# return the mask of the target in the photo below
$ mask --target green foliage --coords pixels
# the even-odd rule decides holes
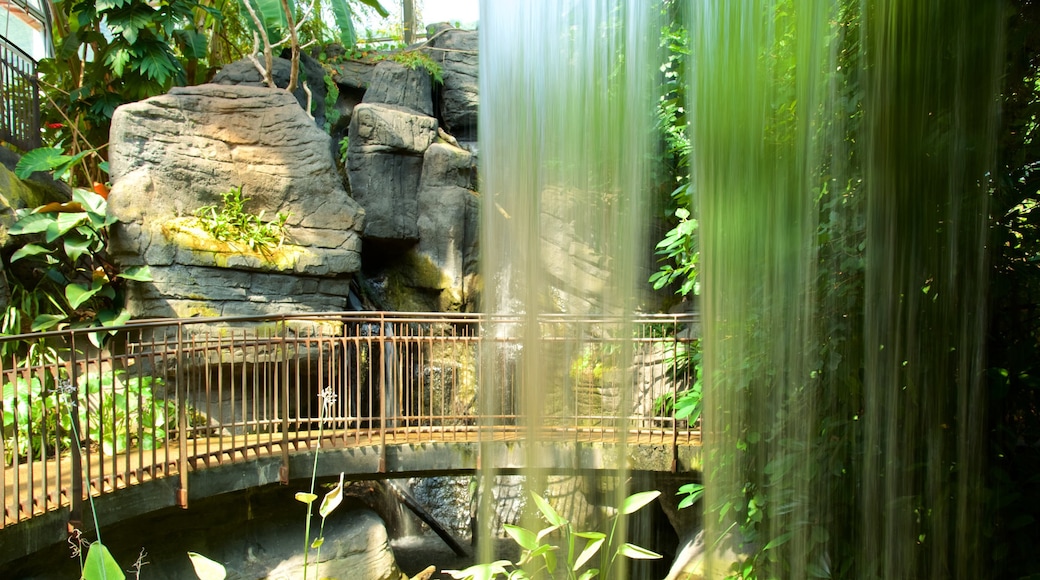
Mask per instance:
[[[327,73],[323,76],[323,80],[326,90],[324,103],[325,119],[324,129],[326,133],[331,133],[332,128],[340,118],[340,114],[339,110],[336,106],[339,98],[339,91],[338,84],[333,81],[332,76]]]
[[[678,343],[675,353],[667,361],[669,375],[674,376],[688,374],[693,377],[693,382],[689,385],[681,385],[679,390],[674,393],[666,393],[655,400],[654,407],[655,413],[660,416],[671,416],[678,420],[686,420],[691,426],[696,424],[700,419],[703,407],[702,401],[703,395],[702,389],[703,379],[702,353],[699,339],[685,343]]]
[[[166,439],[166,427],[176,410],[154,395],[153,386],[162,384],[161,378],[128,376],[123,372],[105,375],[100,379],[93,375],[76,389],[79,399],[80,426],[91,443],[100,447],[107,454],[121,453],[132,447],[150,450],[162,445]],[[25,459],[44,459],[43,454],[68,450],[77,440],[72,438],[71,405],[52,375],[39,375],[26,379],[23,375],[3,384],[3,434],[8,462],[14,457]]]
[[[616,515],[612,520],[610,533],[576,531],[570,522],[560,514],[541,496],[532,492],[532,499],[548,526],[537,531],[509,524],[504,525],[507,533],[521,549],[520,559],[515,563],[503,560],[472,566],[463,570],[445,570],[455,579],[490,579],[502,577],[509,579],[550,578],[567,578],[571,580],[589,580],[600,576],[610,578],[610,572],[619,557],[631,559],[659,559],[661,555],[630,543],[614,541],[618,523],[622,517],[633,514],[660,496],[658,490],[633,494],[624,499]],[[565,558],[561,563],[557,553],[566,549]],[[591,567],[598,554],[600,567]]]
[[[359,4],[373,9],[384,18],[390,14],[377,0],[314,0],[297,2],[293,0],[288,0],[288,6],[298,27],[298,31],[303,42],[314,41],[324,44],[335,40],[347,47],[353,47],[357,41],[357,36],[353,21]],[[261,21],[271,44],[277,43],[289,34],[287,16],[281,0],[238,0],[242,17],[246,22],[249,30],[259,32],[248,13],[244,3],[248,1]],[[325,18],[330,12],[336,29],[330,28]]]
[[[345,166],[347,162],[347,158],[349,147],[349,135],[342,138],[339,142],[339,159],[341,164]]]
[[[680,285],[675,292],[684,297],[691,293],[695,295],[700,294],[699,275],[700,255],[696,245],[697,220],[692,218],[689,210],[681,206],[674,211],[679,221],[656,246],[656,253],[663,263],[658,271],[648,279],[656,291],[676,283]],[[689,186],[681,186],[672,196],[687,198],[687,194],[683,190]]]
[[[94,2],[79,0],[56,0],[53,5],[54,56],[40,62],[44,100],[43,117],[48,130],[46,140],[53,144],[62,144],[75,156],[87,151],[102,151],[107,141],[112,114],[119,105],[164,93],[172,86],[197,81],[198,63],[207,63],[208,33],[222,31],[223,14],[198,0],[129,0]],[[98,167],[104,157],[92,155],[76,172],[73,182],[89,185],[103,181],[103,174]]]
[[[237,242],[245,243],[251,251],[262,251],[271,247],[280,247],[284,242],[287,234],[286,225],[289,215],[284,213],[278,213],[276,221],[266,223],[263,219],[265,211],[261,210],[259,214],[253,214],[246,211],[245,205],[250,199],[243,197],[241,187],[233,187],[222,195],[223,203],[219,211],[216,205],[209,205],[198,208],[195,213],[202,228],[216,240],[233,244]]]
[[[426,71],[436,83],[443,84],[443,70],[439,63],[433,60],[427,53],[417,50],[406,50],[389,55],[388,59],[403,65],[411,70],[417,70],[421,69]]]
[[[660,265],[658,271],[651,275],[649,282],[655,290],[675,286],[675,293],[683,297],[700,294],[699,276],[700,256],[696,239],[698,222],[692,215],[693,195],[689,180],[689,160],[691,148],[688,132],[688,121],[685,106],[687,79],[687,60],[690,54],[690,39],[686,28],[676,12],[678,3],[668,1],[662,8],[668,15],[668,22],[661,31],[661,46],[665,49],[666,59],[660,68],[663,76],[662,91],[656,113],[658,130],[665,145],[664,158],[665,172],[675,184],[668,201],[668,216],[677,220],[661,241],[655,246]]]
[[[82,580],[125,580],[125,575],[122,570],[109,551],[100,541],[90,544],[88,549],[86,559],[83,565],[82,576]]]
[[[93,192],[75,188],[70,202],[49,204],[30,210],[18,210],[17,220],[8,233],[18,236],[42,236],[42,240],[26,243],[11,255],[8,272],[23,260],[33,265],[32,274],[7,278],[12,287],[22,287],[25,291],[38,295],[34,301],[22,301],[23,306],[30,305],[38,310],[32,313],[31,331],[43,331],[62,325],[71,325],[79,327],[120,325],[128,320],[129,314],[123,309],[124,297],[123,280],[148,281],[150,277],[146,266],[128,268],[121,271],[107,259],[108,230],[117,220],[107,214],[107,201]],[[91,333],[91,340],[99,344],[102,337]]]

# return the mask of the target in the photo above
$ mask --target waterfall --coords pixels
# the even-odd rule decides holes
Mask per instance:
[[[1003,39],[1001,2],[902,2],[895,0],[689,0],[681,14],[690,36],[687,78],[693,212],[701,227],[705,389],[705,523],[709,546],[732,540],[755,556],[739,565],[746,578],[981,578],[982,396],[987,201],[994,158]],[[544,347],[541,313],[627,314],[639,305],[650,212],[650,173],[656,149],[652,117],[659,62],[660,8],[639,0],[484,2],[481,6],[480,119],[484,296],[491,334],[518,341],[519,421],[524,426],[550,425],[563,400],[555,380],[590,328],[575,324],[564,346]],[[484,358],[480,387],[485,409],[493,409],[499,381],[509,374],[498,355]],[[564,229],[582,242],[555,253],[553,240]],[[583,252],[599,258],[597,276],[576,260]],[[731,562],[715,562],[714,576],[728,572]]]

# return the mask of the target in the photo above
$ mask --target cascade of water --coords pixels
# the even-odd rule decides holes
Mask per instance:
[[[742,564],[744,577],[978,578],[981,414],[980,382],[984,308],[986,198],[993,151],[1002,40],[1000,2],[913,3],[894,0],[700,0],[685,3],[690,46],[691,179],[701,226],[705,386],[706,527],[711,542],[745,542],[754,556]],[[567,327],[567,341],[545,349],[540,312],[631,313],[646,213],[646,182],[657,9],[639,1],[485,2],[481,6],[482,251],[485,307],[491,315],[513,315],[508,324],[491,320],[488,333],[517,340],[518,421],[530,429],[551,423],[573,397],[556,391],[588,328]],[[513,415],[494,397],[512,371],[495,355],[485,357],[481,373],[484,414]],[[575,249],[601,258],[598,277],[576,261]],[[562,232],[581,242],[562,253],[555,242]]]
[[[653,21],[659,10],[649,2],[617,0],[581,0],[521,2],[485,2],[481,3],[480,68],[480,124],[482,195],[481,255],[484,284],[482,299],[490,319],[484,333],[516,344],[511,352],[485,352],[481,372],[482,416],[497,415],[527,431],[528,466],[544,464],[536,445],[543,428],[575,415],[575,406],[588,402],[573,392],[568,373],[584,352],[583,336],[631,332],[623,320],[634,312],[647,271],[641,261],[652,243],[646,236],[649,166],[652,161],[654,83],[660,61],[653,57],[658,48]],[[616,315],[620,323],[593,326],[578,322],[548,323],[543,314]],[[624,415],[632,395],[623,388],[605,414]],[[532,469],[526,473],[529,489],[540,493],[545,474]],[[515,378],[515,401],[501,401],[500,396]],[[496,471],[485,464],[482,477],[488,489]],[[625,433],[624,425],[616,421],[603,425]],[[489,514],[490,493],[484,493],[483,514]],[[617,364],[618,373],[629,373],[629,363]],[[619,464],[617,476],[623,481],[625,467]],[[619,352],[614,360],[626,361],[626,352]]]
[[[864,1],[708,0],[689,3],[693,183],[700,202],[705,326],[705,438],[708,536],[751,543],[745,571],[759,577],[925,578],[980,577],[981,394],[987,181],[993,161],[1001,37],[1000,3]]]

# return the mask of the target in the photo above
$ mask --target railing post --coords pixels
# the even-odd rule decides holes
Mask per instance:
[[[379,317],[379,331],[378,336],[380,352],[379,369],[380,425],[380,453],[378,469],[378,473],[386,473],[386,424],[387,420],[386,413],[386,374],[387,370],[385,325],[384,314],[381,310]]]
[[[81,450],[81,445],[84,438],[80,435],[83,431],[79,419],[79,371],[76,356],[77,351],[75,347],[76,334],[73,330],[70,335],[69,358],[71,387],[71,422],[75,436],[80,438],[71,445],[71,500],[68,531],[71,536],[75,530],[82,530],[83,524],[83,470]]]
[[[678,356],[679,326],[677,317],[673,317],[672,323],[673,327],[671,332],[673,345],[672,350],[672,391],[671,419],[672,425],[672,460],[671,469],[672,473],[678,473],[678,420],[676,416],[677,412],[678,390],[679,373],[678,372]]]
[[[187,406],[186,402],[187,396],[187,390],[185,366],[186,362],[184,352],[183,324],[178,320],[177,329],[176,382],[178,425],[178,464],[179,486],[176,502],[179,507],[187,509],[189,494],[187,432],[188,428]]]
[[[280,380],[281,412],[282,418],[281,465],[279,469],[279,482],[286,486],[289,481],[289,373],[288,322],[283,318],[282,323],[281,365]]]

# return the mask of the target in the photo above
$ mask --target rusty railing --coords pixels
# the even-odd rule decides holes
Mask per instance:
[[[41,124],[39,85],[37,63],[31,56],[4,37],[0,35],[0,138],[23,150],[27,151],[41,146]]]
[[[3,430],[0,446],[5,468],[0,473],[0,528],[67,505],[76,520],[87,493],[99,495],[152,479],[178,476],[182,502],[187,498],[188,472],[280,453],[286,479],[290,453],[314,447],[321,431],[323,446],[375,446],[382,450],[397,443],[472,441],[486,435],[522,437],[530,433],[518,411],[525,348],[556,360],[545,372],[548,411],[539,428],[557,437],[609,442],[623,435],[659,445],[695,445],[700,432],[672,415],[670,405],[660,403],[690,386],[690,369],[681,362],[695,333],[694,316],[641,316],[635,320],[540,317],[537,347],[508,332],[521,320],[489,319],[480,315],[383,313],[366,312],[272,317],[144,321],[110,329],[101,348],[96,347],[100,336],[84,329],[0,338]],[[484,367],[496,373],[498,392],[483,416],[478,410],[478,375]]]

